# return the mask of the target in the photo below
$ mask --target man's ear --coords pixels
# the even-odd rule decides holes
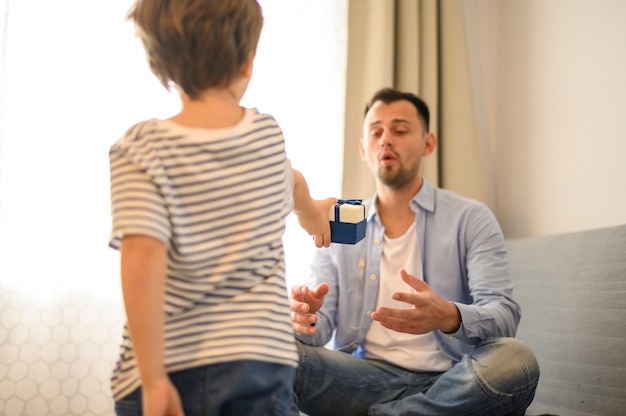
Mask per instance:
[[[424,141],[425,146],[423,151],[422,156],[427,156],[434,152],[437,142],[436,136],[432,133],[429,132],[425,134]]]
[[[365,161],[365,151],[364,146],[363,139],[362,137],[359,141],[359,152],[361,159]]]

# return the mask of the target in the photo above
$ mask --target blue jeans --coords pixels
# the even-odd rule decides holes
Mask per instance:
[[[539,376],[539,367],[534,355],[526,345],[514,338],[492,338],[482,342],[451,369],[445,372],[416,372],[403,369],[385,362],[357,358],[345,353],[298,343],[300,362],[294,387],[294,402],[291,415],[298,415],[297,407],[309,416],[396,415],[411,415],[472,416],[485,415],[502,416],[507,415],[514,416],[523,415],[533,399]]]
[[[295,369],[290,366],[279,365],[255,361],[237,361],[206,366],[170,373],[170,378],[180,394],[185,416],[267,416],[288,415],[292,398],[292,392]],[[142,416],[141,387],[123,399],[115,403],[116,416]]]

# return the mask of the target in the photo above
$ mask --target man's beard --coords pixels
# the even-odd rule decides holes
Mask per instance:
[[[400,163],[398,168],[395,172],[394,170],[384,168],[379,170],[378,175],[379,180],[385,185],[389,187],[397,189],[402,188],[411,183],[414,179],[418,172],[419,168],[419,164],[416,164],[409,169],[407,169]]]

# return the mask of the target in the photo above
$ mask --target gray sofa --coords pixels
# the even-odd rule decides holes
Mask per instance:
[[[541,376],[533,403],[526,413],[530,415],[547,414],[563,416],[587,416],[591,415],[618,416],[626,415],[626,225],[536,238],[507,240],[512,278],[515,286],[514,294],[522,308],[522,317],[517,337],[527,343],[534,351],[540,364]]]

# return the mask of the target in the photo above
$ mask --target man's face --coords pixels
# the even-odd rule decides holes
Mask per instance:
[[[378,101],[370,109],[365,118],[363,137],[360,143],[360,151],[362,159],[368,163],[369,168],[381,183],[392,188],[401,188],[410,184],[416,180],[421,183],[420,166],[422,157],[431,153],[434,148],[434,136],[425,132],[422,120],[418,116],[417,110],[410,101],[402,100],[388,104]]]

